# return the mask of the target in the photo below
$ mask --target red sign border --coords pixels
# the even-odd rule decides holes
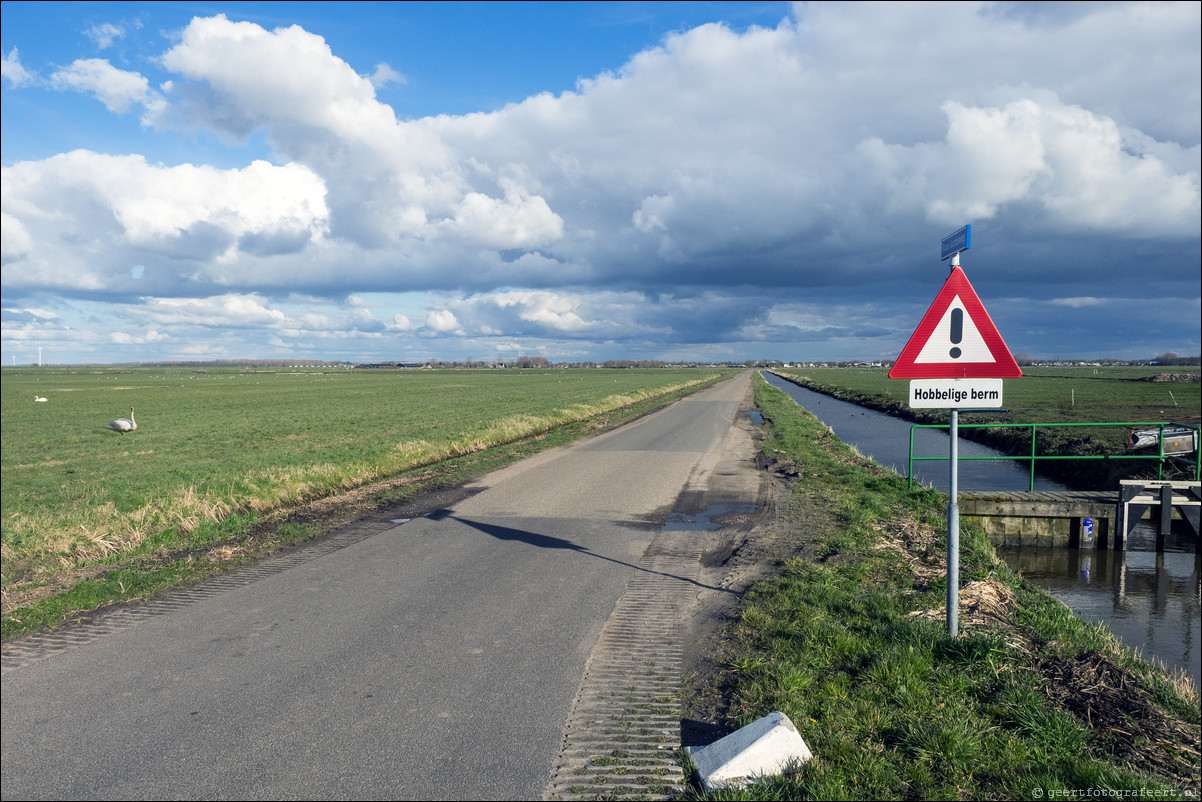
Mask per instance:
[[[994,379],[1015,378],[1023,376],[1020,369],[961,268],[956,265],[888,374],[889,378],[919,379],[974,378],[990,378]],[[993,357],[993,362],[971,362],[925,363],[920,365],[915,362],[956,296],[960,297],[966,311]]]

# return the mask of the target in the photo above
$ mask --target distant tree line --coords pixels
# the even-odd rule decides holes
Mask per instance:
[[[1202,362],[1202,355],[1181,357],[1172,352],[1167,352],[1152,359],[1152,364],[1163,365],[1190,366],[1199,366]]]

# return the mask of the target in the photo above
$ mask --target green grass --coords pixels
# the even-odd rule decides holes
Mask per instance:
[[[1008,570],[979,531],[968,529],[961,534],[961,585],[980,580],[1010,598],[994,617],[961,615],[961,636],[950,639],[944,622],[946,498],[928,490],[909,491],[904,480],[861,458],[784,395],[757,378],[756,401],[769,427],[764,450],[803,466],[789,510],[826,509],[832,514],[826,526],[798,517],[793,556],[784,560],[779,575],[751,588],[726,636],[724,663],[730,687],[723,716],[728,725],[738,728],[775,710],[788,714],[817,758],[794,771],[745,789],[705,793],[693,787],[687,799],[1030,799],[1054,789],[1144,789],[1176,799],[1199,783],[1197,691],[1139,660],[1104,628],[1080,622],[1068,609]],[[1179,726],[1178,734],[1141,747],[1138,738],[1116,738],[1063,708],[1047,662],[1097,652],[1138,679],[1139,689],[1127,691]],[[1170,771],[1148,762],[1159,754],[1174,754]],[[1128,727],[1138,735],[1153,719],[1147,716]],[[1089,688],[1067,688],[1074,693],[1092,694]]]
[[[0,536],[4,590],[46,582],[80,566],[115,565],[134,557],[187,549],[216,548],[264,518],[315,500],[429,466],[445,466],[470,455],[486,468],[521,455],[496,451],[498,446],[540,438],[559,443],[588,432],[600,416],[693,390],[731,371],[685,370],[404,370],[117,368],[27,368],[3,370],[1,427],[3,447],[0,486]],[[125,415],[135,406],[138,430],[122,435],[103,428],[108,421]],[[312,536],[310,530],[284,528],[277,533],[282,541]]]

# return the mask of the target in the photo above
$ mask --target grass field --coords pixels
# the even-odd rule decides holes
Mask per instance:
[[[2,497],[0,503],[4,586],[136,550],[167,547],[186,533],[224,519],[258,515],[417,468],[566,426],[676,389],[701,384],[722,372],[698,370],[490,370],[470,371],[297,369],[29,368],[2,370]],[[110,420],[128,416],[134,406],[137,430],[124,435],[104,428]]]
[[[1198,367],[1025,367],[1023,377],[1004,380],[1003,409],[986,411],[965,411],[960,414],[960,424],[1076,424],[1071,427],[1039,429],[1036,453],[1054,456],[1114,456],[1125,454],[1130,426],[1105,427],[1079,424],[1178,422],[1197,426],[1202,418],[1202,382],[1150,380],[1167,372],[1199,375]],[[777,371],[812,389],[924,424],[947,424],[947,412],[940,410],[911,410],[908,406],[909,381],[889,379],[884,368],[791,368]],[[1144,474],[1156,479],[1156,461],[1123,459],[1105,462],[1041,463],[1041,472],[1086,489],[1096,489],[1099,482],[1108,487],[1119,478]],[[1010,428],[961,429],[962,436],[987,443],[1009,453],[1030,454],[1030,426]],[[1193,468],[1178,462],[1166,462],[1164,478],[1193,478]]]

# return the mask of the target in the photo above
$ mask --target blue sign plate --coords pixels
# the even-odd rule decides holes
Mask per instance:
[[[955,254],[970,249],[971,231],[971,225],[967,225],[941,241],[941,261],[947,260]]]

